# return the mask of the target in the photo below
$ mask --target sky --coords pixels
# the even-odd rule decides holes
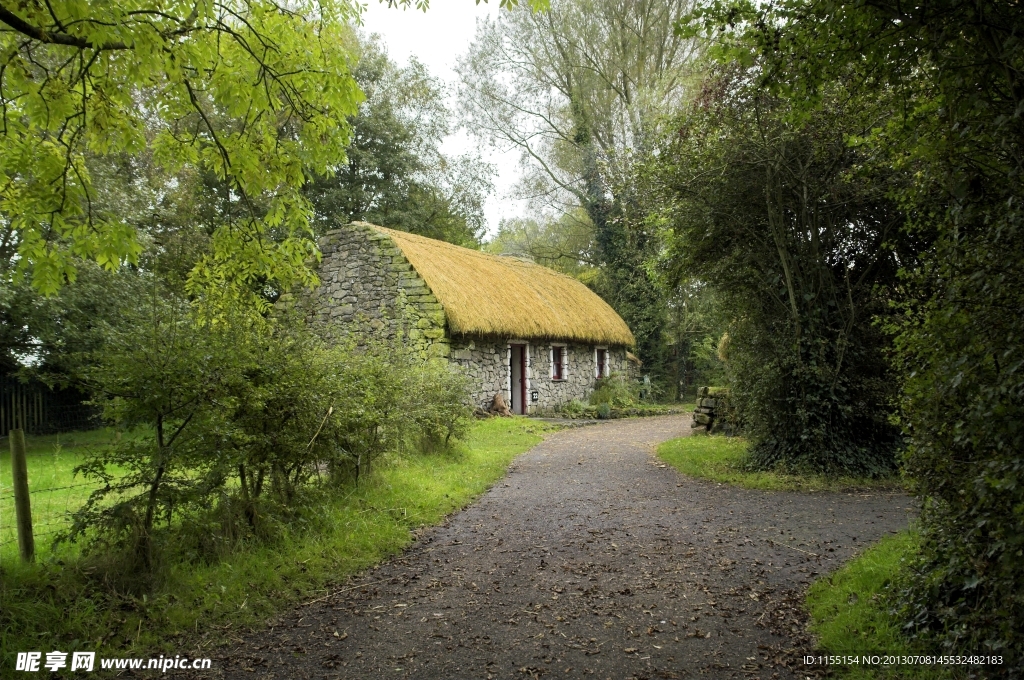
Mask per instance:
[[[498,0],[477,4],[472,0],[430,0],[430,7],[426,12],[389,8],[375,0],[366,0],[367,6],[363,15],[364,31],[381,35],[390,57],[400,65],[406,64],[410,56],[414,56],[427,66],[431,74],[447,84],[453,109],[457,77],[453,69],[457,59],[467,52],[473,38],[477,20],[487,17],[495,17],[499,11]],[[519,156],[516,152],[499,153],[481,144],[466,131],[460,131],[445,140],[441,151],[453,155],[470,151],[478,147],[483,158],[497,166],[498,174],[493,178],[495,190],[485,205],[489,236],[495,234],[500,220],[504,217],[523,215],[525,208],[524,202],[510,198],[509,193],[519,174],[518,166]]]

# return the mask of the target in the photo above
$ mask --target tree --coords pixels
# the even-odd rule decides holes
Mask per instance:
[[[315,229],[321,233],[343,222],[365,221],[477,248],[485,226],[482,204],[491,189],[490,178],[494,168],[472,155],[451,158],[439,151],[444,138],[452,132],[451,113],[445,105],[443,86],[414,58],[407,67],[399,68],[388,56],[374,36],[363,41],[354,76],[367,97],[351,120],[353,135],[346,159],[331,165],[328,173],[317,175],[306,185],[306,194],[313,205]]]
[[[760,467],[800,467],[829,472],[879,473],[893,469],[898,440],[888,418],[895,385],[885,355],[886,339],[874,324],[894,295],[898,265],[909,256],[898,238],[904,217],[887,193],[904,181],[899,173],[864,172],[876,166],[876,152],[848,144],[890,114],[885,102],[866,102],[836,84],[821,99],[821,105],[798,123],[788,119],[787,101],[759,93],[745,70],[731,70],[710,77],[697,104],[682,116],[670,146],[659,157],[656,174],[666,183],[667,225],[670,229],[668,265],[675,276],[708,282],[717,292],[729,318],[730,368],[741,413],[752,439],[751,460]]]
[[[901,420],[910,443],[905,462],[923,502],[921,561],[916,565],[904,601],[905,629],[929,644],[949,650],[977,649],[1006,656],[1004,666],[984,670],[990,674],[1010,673],[1024,660],[1024,598],[1020,590],[1024,544],[1024,428],[1024,374],[1020,371],[1024,356],[1024,207],[1024,117],[1020,116],[1024,99],[1024,17],[1017,2],[952,0],[933,2],[790,0],[766,5],[719,3],[694,18],[689,27],[716,37],[722,57],[765,63],[760,85],[787,98],[797,116],[816,105],[824,83],[839,79],[895,94],[899,103],[890,119],[855,142],[888,152],[892,167],[914,166],[914,181],[894,194],[907,212],[906,232],[925,241],[919,258],[903,265],[908,297],[896,346],[904,377]]]
[[[0,104],[3,128],[0,143],[0,267],[30,278],[35,289],[51,294],[76,275],[75,257],[89,258],[110,269],[138,259],[141,248],[136,230],[116,211],[98,207],[88,157],[151,150],[156,163],[173,171],[192,164],[226,183],[241,211],[214,231],[210,252],[192,273],[193,284],[241,282],[245,284],[263,278],[289,283],[313,280],[305,262],[316,253],[309,235],[309,206],[301,191],[307,171],[327,172],[328,164],[342,157],[351,132],[346,117],[354,113],[361,96],[348,68],[352,38],[346,22],[356,15],[354,6],[342,0],[301,0],[286,6],[263,0],[225,0],[213,3],[128,1],[113,4],[76,0],[0,6]],[[231,121],[220,128],[213,118]]]
[[[104,417],[121,429],[152,428],[151,433],[126,437],[107,450],[99,450],[75,471],[105,483],[77,513],[70,535],[75,538],[97,528],[102,539],[111,538],[114,545],[127,547],[136,564],[148,572],[154,564],[154,526],[160,518],[170,525],[173,511],[206,502],[211,478],[223,477],[224,457],[209,454],[209,434],[224,427],[223,409],[217,403],[226,396],[227,386],[242,379],[246,347],[221,326],[197,322],[187,301],[162,296],[157,283],[153,283],[136,308],[123,310],[130,318],[109,330],[107,339],[83,375],[103,409]]]
[[[594,227],[585,211],[579,207],[556,219],[540,221],[533,219],[510,219],[501,221],[498,232],[485,248],[492,253],[526,258],[579,279],[585,283],[592,284],[601,274],[597,260]]]
[[[597,260],[604,269],[605,286],[598,289],[633,329],[644,364],[657,369],[662,362],[664,313],[661,295],[646,264],[658,251],[657,234],[647,227],[640,194],[631,180],[635,158],[644,156],[657,136],[659,117],[685,98],[695,42],[677,35],[671,25],[690,8],[689,0],[645,0],[623,3],[606,0],[568,0],[553,3],[543,15],[518,8],[494,21],[481,24],[470,52],[459,64],[463,112],[477,132],[493,142],[521,150],[527,172],[520,193],[559,215],[583,207],[594,227]]]

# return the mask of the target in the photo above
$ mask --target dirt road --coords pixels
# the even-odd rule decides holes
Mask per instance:
[[[750,491],[683,477],[653,456],[656,443],[689,434],[689,415],[619,421],[557,433],[516,460],[508,475],[471,507],[425,533],[407,552],[353,580],[351,589],[316,604],[296,609],[218,658],[221,673],[228,678],[637,678],[803,678],[796,657],[812,650],[804,632],[799,594],[814,577],[834,569],[869,543],[906,525],[914,510],[904,495],[880,493],[841,494]]]

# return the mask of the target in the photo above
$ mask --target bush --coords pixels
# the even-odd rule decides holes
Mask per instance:
[[[410,395],[414,400],[413,417],[421,435],[417,446],[425,452],[433,452],[447,449],[453,439],[463,439],[468,431],[472,410],[469,406],[467,398],[469,387],[467,377],[445,361],[431,361],[421,365],[412,371],[415,384]]]
[[[120,428],[137,428],[142,434],[95,453],[77,471],[104,484],[75,515],[68,539],[86,539],[93,551],[125,552],[130,567],[149,573],[155,565],[154,547],[174,535],[187,537],[188,552],[201,559],[215,556],[241,539],[269,539],[275,522],[301,521],[301,507],[309,491],[361,480],[379,456],[414,444],[436,450],[465,434],[469,415],[465,382],[442,362],[419,362],[399,347],[378,345],[359,350],[353,344],[331,345],[295,319],[282,316],[269,320],[241,317],[202,321],[185,302],[154,293],[148,304],[109,335],[107,344],[86,376],[107,419]]]
[[[975,650],[980,654],[1001,654],[1009,660],[1001,672],[1024,663],[1024,452],[1024,316],[1024,239],[1005,225],[1022,223],[1020,215],[1001,215],[1001,205],[988,214],[964,215],[963,240],[943,242],[916,284],[928,292],[933,279],[944,283],[908,322],[900,339],[900,348],[908,363],[903,413],[911,444],[904,465],[914,483],[914,490],[924,501],[921,521],[922,555],[903,601],[908,631],[948,653]]]
[[[589,399],[591,405],[598,406],[605,403],[611,407],[626,407],[636,405],[640,400],[639,395],[640,385],[628,380],[625,376],[618,374],[613,374],[608,377],[597,379],[595,383],[595,388]]]

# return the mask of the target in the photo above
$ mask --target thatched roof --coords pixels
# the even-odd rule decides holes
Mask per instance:
[[[630,329],[608,304],[579,281],[537,264],[516,258],[500,257],[405,232],[369,225],[390,237],[422,278],[443,307],[452,333],[467,335],[496,335],[505,337],[575,341],[598,344],[634,346],[635,341]]]

